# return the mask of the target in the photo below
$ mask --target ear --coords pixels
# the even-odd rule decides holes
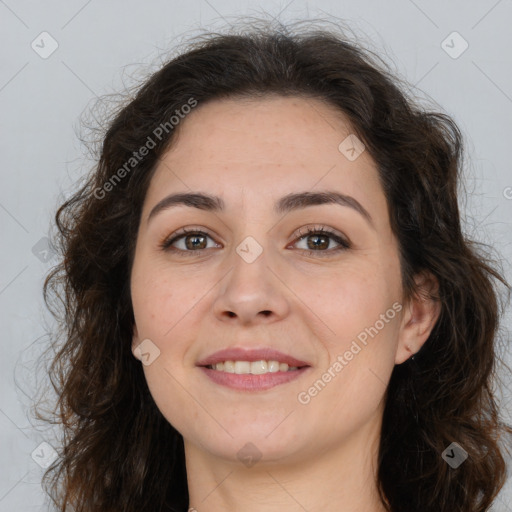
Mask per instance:
[[[422,272],[414,277],[417,290],[404,308],[404,312],[401,323],[397,350],[395,358],[395,364],[401,364],[419,351],[428,338],[440,315],[441,307],[439,300],[434,299],[438,297],[439,287],[437,279],[429,272]]]
[[[136,359],[141,360],[140,349],[138,348],[141,341],[139,337],[137,327],[135,323],[134,322],[133,331],[131,349],[132,353]]]

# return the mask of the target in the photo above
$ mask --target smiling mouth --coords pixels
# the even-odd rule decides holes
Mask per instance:
[[[220,386],[230,388],[236,391],[249,392],[262,392],[294,381],[299,378],[306,372],[311,369],[311,366],[290,367],[287,363],[280,363],[276,360],[240,361],[228,360],[226,361],[199,366],[199,368],[211,381]]]
[[[220,372],[236,374],[240,375],[244,374],[261,375],[269,373],[286,372],[296,371],[306,366],[290,366],[286,363],[281,363],[276,360],[241,361],[226,360],[225,361],[205,366],[206,368]]]
[[[197,362],[196,365],[210,381],[221,386],[244,392],[255,392],[266,391],[298,379],[312,368],[305,360],[301,360],[270,347],[248,349],[241,347],[231,347],[216,352]]]

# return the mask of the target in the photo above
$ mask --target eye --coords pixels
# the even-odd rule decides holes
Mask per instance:
[[[305,243],[305,247],[298,247],[309,255],[324,257],[334,255],[332,254],[349,249],[351,245],[349,241],[345,239],[338,233],[322,226],[318,227],[312,227],[308,226],[299,230],[299,237],[295,244],[301,243]],[[332,242],[338,245],[332,248]]]
[[[178,232],[174,233],[169,237],[165,238],[159,245],[162,250],[175,252],[181,255],[186,255],[208,249],[214,247],[219,247],[219,245],[215,243],[212,245],[208,246],[208,239],[213,240],[211,236],[203,230],[196,229],[181,228]]]
[[[323,226],[306,226],[305,228],[301,228],[298,233],[299,237],[293,245],[297,246],[300,243],[305,243],[306,247],[297,247],[307,254],[313,256],[327,257],[348,249],[351,247],[350,242],[344,238],[338,233]],[[171,251],[178,255],[192,255],[208,249],[222,247],[212,240],[213,239],[208,233],[198,228],[182,228],[159,243],[159,247],[165,251]],[[214,243],[208,246],[208,239]]]

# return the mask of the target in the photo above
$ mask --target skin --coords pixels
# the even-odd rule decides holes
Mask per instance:
[[[179,138],[160,161],[148,189],[143,208],[131,278],[131,289],[135,319],[132,352],[139,359],[138,345],[147,338],[161,352],[144,370],[149,389],[163,416],[184,436],[190,503],[197,512],[238,511],[383,511],[376,494],[375,476],[384,394],[393,368],[417,352],[425,342],[440,313],[436,303],[418,297],[406,302],[403,295],[396,237],[391,231],[385,198],[374,162],[367,151],[351,162],[337,147],[352,131],[343,115],[317,99],[275,97],[219,100],[197,106],[180,125]],[[311,368],[298,379],[265,391],[252,392],[232,390],[214,383],[195,365],[201,359],[225,347],[274,348],[309,363]],[[333,190],[356,198],[371,215],[373,226],[357,210],[336,204],[316,205],[279,215],[273,212],[274,201],[292,192],[316,191]],[[373,326],[397,302],[403,308],[355,355],[307,405],[296,398],[325,373],[366,327]],[[226,206],[222,213],[175,205],[146,220],[153,207],[170,193],[195,191],[221,196]],[[158,244],[184,226],[208,233],[206,250],[187,249],[184,238],[174,241],[175,252],[163,251]],[[334,252],[339,245],[332,237],[308,255],[316,235],[301,235],[306,227],[330,229],[351,242],[351,248]],[[264,252],[249,264],[235,250],[248,235],[254,238]],[[236,455],[248,442],[253,444],[262,458],[249,468]],[[417,285],[427,291],[436,289],[434,278],[417,275]]]

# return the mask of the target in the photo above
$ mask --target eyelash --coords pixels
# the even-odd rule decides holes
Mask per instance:
[[[313,227],[307,226],[307,227],[299,229],[298,236],[294,241],[295,243],[309,236],[316,235],[327,235],[340,245],[333,249],[319,250],[299,249],[308,255],[315,257],[328,257],[341,251],[351,248],[350,242],[340,236],[335,232],[322,226],[317,226]],[[209,234],[201,229],[196,229],[182,228],[177,232],[166,238],[158,244],[162,251],[171,251],[181,256],[193,256],[195,252],[196,254],[209,249],[187,250],[173,248],[172,244],[178,240],[185,237],[190,234],[203,235],[212,238]]]

